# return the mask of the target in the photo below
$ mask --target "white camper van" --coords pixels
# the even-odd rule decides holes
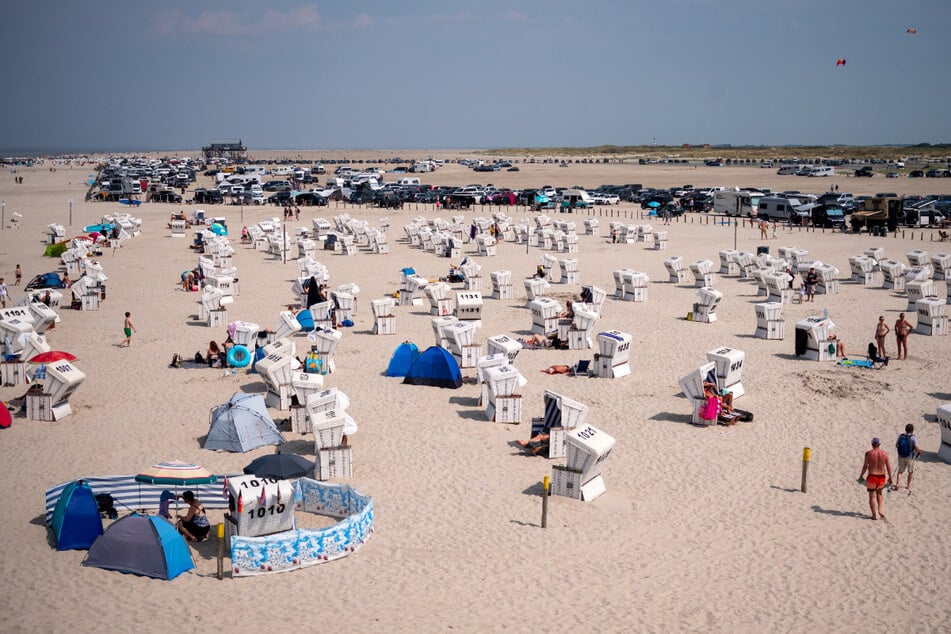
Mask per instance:
[[[785,164],[780,167],[777,171],[777,175],[796,175],[799,171],[803,169],[803,166],[798,164]]]
[[[765,220],[778,220],[787,221],[791,219],[796,223],[798,223],[803,214],[796,212],[799,208],[804,206],[808,202],[795,198],[791,198],[770,196],[768,197],[762,197],[757,208],[757,218]],[[807,217],[809,212],[804,212]]]
[[[831,166],[815,166],[808,170],[806,175],[812,177],[826,177],[835,175],[835,168]]]
[[[760,199],[765,196],[762,192],[750,190],[735,191],[733,190],[716,191],[713,198],[713,209],[714,213],[719,213],[731,216],[743,216],[752,217],[754,209],[758,209]]]

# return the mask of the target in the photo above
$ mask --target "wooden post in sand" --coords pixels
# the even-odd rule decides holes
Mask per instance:
[[[224,524],[220,522],[217,526],[218,549],[217,560],[217,579],[223,579],[223,568],[224,546]]]
[[[801,487],[801,492],[807,492],[807,480],[808,468],[811,456],[811,449],[807,447],[803,449],[803,457]]]
[[[543,490],[542,509],[541,528],[547,528],[547,519],[549,498],[550,482],[549,476],[545,476],[543,480]]]

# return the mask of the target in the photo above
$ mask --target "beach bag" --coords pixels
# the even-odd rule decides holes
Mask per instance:
[[[909,434],[901,434],[898,439],[896,445],[898,456],[903,458],[907,458],[911,456],[913,451],[913,443]]]
[[[740,422],[753,422],[753,415],[751,412],[734,408],[734,412],[737,416]]]
[[[199,364],[203,364],[206,362],[200,353],[201,352],[196,352],[194,358],[194,362]]]
[[[109,494],[96,494],[95,497],[99,513],[110,519],[117,519],[118,515],[114,505],[114,498]]]
[[[175,354],[174,354],[171,361],[170,366],[176,368],[180,368],[181,366],[181,356],[177,353]]]

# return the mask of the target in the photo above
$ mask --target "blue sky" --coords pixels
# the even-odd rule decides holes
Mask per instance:
[[[215,139],[241,138],[251,149],[472,148],[664,144],[901,144],[951,142],[951,71],[951,5],[945,0],[667,0],[644,2],[637,0],[501,0],[199,1],[38,0],[0,3],[3,76],[0,104],[0,152],[16,149],[191,149]]]

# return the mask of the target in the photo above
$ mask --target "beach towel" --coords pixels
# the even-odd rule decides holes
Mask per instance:
[[[854,360],[846,358],[842,358],[838,363],[838,365],[845,366],[858,367],[869,368],[873,368],[874,364],[872,360]]]
[[[705,402],[700,411],[700,416],[703,420],[710,421],[716,421],[720,411],[720,399],[716,396],[711,396]]]

